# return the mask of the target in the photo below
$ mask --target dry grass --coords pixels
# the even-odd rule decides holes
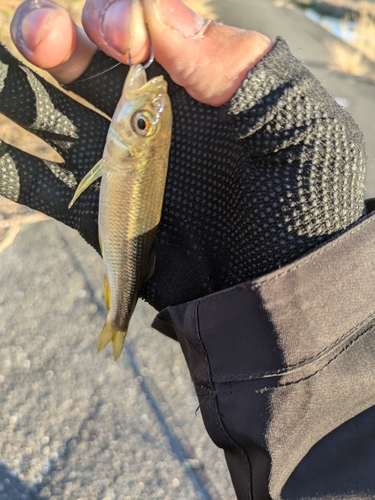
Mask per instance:
[[[214,0],[183,0],[189,7],[200,15],[205,18],[216,20],[218,17],[218,13],[215,8]]]
[[[294,6],[292,2],[292,0],[273,0],[274,5],[277,7],[283,7],[287,9],[292,9]]]
[[[294,5],[292,0],[274,0],[274,5],[277,7],[290,8],[294,8]]]
[[[368,68],[361,53],[355,51],[350,47],[343,44],[337,41],[327,44],[328,49],[331,54],[333,62],[333,69],[349,74],[360,76],[364,76],[368,74]]]
[[[351,43],[360,53],[365,55],[366,57],[375,62],[375,18],[368,12],[361,15],[357,23],[357,26],[354,32],[354,37]],[[374,14],[375,16],[375,9]]]
[[[10,246],[11,246],[20,230],[22,225],[27,225],[48,220],[49,218],[43,214],[31,210],[25,207],[0,197],[0,253]]]
[[[375,5],[374,1],[370,0],[291,0],[305,7],[309,7],[314,8],[318,10],[323,7],[328,13],[330,5],[332,8],[332,13],[334,13],[336,8],[348,9],[353,12],[353,16],[356,17],[360,15],[364,15],[369,14],[375,17]],[[291,1],[289,0],[283,0],[286,1]]]
[[[339,42],[330,42],[327,46],[332,56],[334,69],[347,73],[359,76],[367,75],[375,79],[375,75],[371,74],[366,58],[375,62],[375,2],[370,0],[292,0],[302,6],[314,8],[321,12],[324,10],[327,15],[339,15],[340,9],[350,13],[342,17],[343,21],[355,21],[356,26],[351,36],[344,40],[349,46]],[[345,31],[343,22],[343,33]]]
[[[369,4],[370,8],[362,11],[356,21],[356,26],[351,37],[347,37],[345,40],[349,46],[336,42],[330,44],[329,49],[332,55],[336,68],[343,72],[359,76],[367,75],[375,78],[371,71],[366,63],[364,56],[375,63],[375,5]],[[360,2],[362,7],[369,2]]]

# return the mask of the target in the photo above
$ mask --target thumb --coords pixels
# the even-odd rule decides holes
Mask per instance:
[[[272,46],[270,39],[259,33],[228,26],[212,21],[203,19],[179,0],[142,0],[146,19],[149,29],[156,60],[163,66],[177,84],[183,86],[192,97],[199,101],[215,106],[221,105],[231,98],[240,86],[247,73],[263,57],[268,53]]]

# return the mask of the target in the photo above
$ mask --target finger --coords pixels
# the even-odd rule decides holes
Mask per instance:
[[[140,0],[118,0],[114,2],[107,0],[87,0],[83,10],[82,21],[84,28],[90,39],[108,55],[123,63],[129,64],[129,51],[131,55],[131,62],[136,63],[142,62],[147,58],[149,51],[149,46],[148,37],[145,25],[143,9]]]
[[[99,251],[97,224],[97,217],[99,190],[97,186],[93,186],[85,192],[77,206],[69,210],[68,205],[72,197],[77,184],[74,175],[62,165],[35,157],[20,150],[0,140],[0,195],[40,211],[78,230],[85,239]]]
[[[0,112],[25,129],[38,136],[53,147],[68,162],[79,165],[83,168],[93,166],[100,158],[104,147],[109,121],[91,110],[75,101],[55,87],[47,82],[14,58],[4,47],[0,46]],[[85,142],[86,152],[81,159],[77,157],[83,148],[82,142]]]
[[[232,97],[243,81],[247,73],[272,47],[271,41],[264,35],[204,20],[179,0],[142,0],[145,15],[157,61],[163,66],[177,84],[183,86],[192,97],[207,104],[221,105]],[[126,52],[131,48],[133,62],[139,62],[147,58],[149,49],[140,7],[140,0],[118,0],[114,2],[107,0],[87,0],[83,14],[83,25],[90,38],[107,54],[123,62],[127,62]],[[130,31],[134,36],[129,40]]]
[[[250,69],[269,52],[272,46],[270,39],[259,33],[240,29],[205,20],[196,14],[179,0],[143,0],[145,11],[145,16],[150,32],[156,59],[166,70],[177,84],[183,86],[193,98],[199,101],[216,106],[223,104],[232,97],[241,84]]]
[[[82,29],[78,28],[73,22],[68,12],[61,7],[47,0],[38,0],[38,2],[26,1],[19,6],[12,20],[11,27],[11,35],[14,43],[23,56],[33,64],[42,69],[47,69],[52,76],[61,82],[69,82],[79,77],[88,66],[97,48],[90,40]]]

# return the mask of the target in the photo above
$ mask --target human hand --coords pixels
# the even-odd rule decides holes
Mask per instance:
[[[234,95],[248,73],[272,47],[271,42],[263,35],[201,20],[175,0],[161,0],[168,16],[165,24],[155,1],[145,0],[143,5],[157,61],[167,70],[174,120],[169,172],[156,249],[156,265],[154,275],[144,286],[142,296],[158,309],[199,297],[258,276],[288,262],[359,217],[362,209],[360,196],[353,196],[343,217],[336,218],[328,228],[326,211],[334,213],[337,204],[342,204],[343,188],[339,185],[339,198],[333,203],[313,203],[321,178],[328,176],[328,187],[345,166],[323,147],[317,153],[317,161],[327,165],[326,171],[317,169],[308,154],[306,129],[310,126],[313,135],[319,133],[311,119],[329,120],[340,115],[345,128],[352,126],[321,89],[288,53],[282,43],[277,49],[275,65],[264,63],[256,66],[247,81],[247,89],[241,89],[227,106],[220,107]],[[96,219],[97,215],[98,191],[95,186],[85,192],[69,212],[67,207],[77,183],[102,155],[108,123],[104,118],[84,108],[41,81],[31,83],[25,77],[25,70],[13,63],[0,96],[0,110],[22,126],[36,133],[58,150],[65,160],[63,165],[52,165],[32,159],[4,144],[0,165],[1,194],[38,209],[76,228],[89,243],[98,248]],[[23,3],[12,23],[12,38],[25,57],[38,66],[47,68],[60,82],[68,83],[77,78],[68,88],[83,96],[110,116],[115,108],[126,72],[124,65],[96,77],[102,70],[115,64],[101,52],[90,62],[97,45],[106,53],[123,62],[128,62],[129,28],[116,20],[134,18],[138,24],[130,43],[133,63],[147,58],[148,41],[139,4],[127,2],[115,2],[104,17],[104,9],[108,2],[88,1],[84,10],[83,25],[91,39],[75,27],[65,11],[44,0]],[[294,110],[288,108],[292,90],[302,75],[308,97]],[[359,167],[349,181],[360,194],[364,168]],[[313,229],[302,232],[299,216],[310,222],[314,211]],[[165,71],[155,63],[148,72],[150,77]],[[2,54],[3,67],[7,67],[9,56]],[[19,102],[23,95],[28,97],[21,109]],[[358,156],[360,149],[358,145],[350,156]],[[289,132],[289,137],[280,139],[284,130]],[[320,181],[311,186],[313,176]]]
[[[143,0],[144,10],[139,0],[120,0],[113,2],[106,0],[87,0],[83,11],[82,20],[84,31],[76,27],[66,11],[48,0],[28,0],[18,8],[11,25],[12,38],[21,53],[32,63],[40,68],[46,68],[59,82],[68,83],[79,77],[88,66],[98,46],[108,55],[125,64],[129,64],[129,47],[133,63],[143,62],[149,55],[149,39],[145,25],[147,21],[156,59],[171,77],[175,83],[185,88],[192,97],[201,102],[216,106],[223,104],[237,91],[248,71],[271,49],[272,44],[268,37],[256,32],[243,30],[203,19],[192,11],[179,0]]]

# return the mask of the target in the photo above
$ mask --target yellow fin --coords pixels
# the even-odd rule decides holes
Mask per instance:
[[[108,343],[112,341],[112,345],[114,357],[116,361],[120,356],[122,351],[123,345],[125,338],[127,332],[121,330],[117,328],[112,325],[106,320],[102,331],[99,337],[97,346],[98,352],[104,348]]]
[[[96,164],[86,175],[81,181],[77,188],[68,208],[71,208],[74,203],[81,194],[96,180],[104,174],[104,168],[103,170],[104,163],[104,159],[100,159]]]
[[[104,277],[104,288],[105,304],[107,311],[108,312],[110,308],[110,304],[111,296],[109,284],[108,279],[106,274]]]
[[[114,358],[115,361],[120,357],[123,349],[123,346],[125,338],[127,331],[116,330],[116,331],[113,336],[112,341],[112,346]]]

